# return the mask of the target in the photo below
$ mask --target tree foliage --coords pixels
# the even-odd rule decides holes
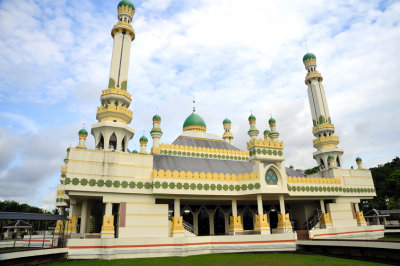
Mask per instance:
[[[16,212],[35,213],[41,213],[48,214],[51,213],[47,211],[37,207],[31,206],[27,204],[24,203],[22,204],[15,201],[11,201],[7,200],[5,201],[0,201],[0,211],[7,212]]]
[[[391,209],[400,209],[400,158],[398,156],[392,160],[393,161],[370,169],[373,179],[376,191],[377,196],[373,199],[369,201],[369,209],[375,208],[380,210]]]

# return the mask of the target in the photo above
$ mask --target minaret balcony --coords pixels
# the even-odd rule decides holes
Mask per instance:
[[[125,32],[131,36],[131,40],[132,42],[135,38],[135,35],[134,30],[131,24],[128,23],[123,21],[118,21],[114,26],[111,32],[112,37],[114,38],[115,34],[118,32]]]
[[[319,134],[328,133],[328,132],[333,134],[335,129],[334,125],[330,123],[324,123],[322,124],[316,125],[312,130],[315,137],[316,135],[316,138]]]
[[[128,124],[131,122],[133,116],[133,112],[127,108],[123,106],[119,105],[118,106],[114,105],[109,105],[105,106],[101,106],[97,108],[97,110],[96,119],[100,122],[104,121],[108,121],[111,120],[106,118],[112,118],[117,117],[115,118],[120,118],[125,122]],[[112,121],[114,121],[113,118]]]
[[[124,96],[129,100],[131,101],[131,97],[130,93],[129,93],[125,90],[120,89],[116,88],[109,88],[105,90],[102,90],[102,92],[101,96],[114,95],[112,94],[117,95]]]
[[[322,76],[318,71],[314,70],[315,71],[311,71],[307,73],[305,80],[306,85],[308,85],[308,82],[311,80],[316,79],[320,81],[321,81],[323,80]]]
[[[336,147],[339,142],[339,137],[337,136],[333,136],[333,135],[331,136],[326,136],[320,137],[314,140],[313,141],[313,146],[317,149],[319,150],[324,149],[336,148]]]
[[[274,140],[270,140],[258,139],[254,138],[256,139],[253,139],[248,142],[247,143],[247,149],[249,150],[256,147],[269,148],[279,149],[282,150],[284,146],[283,145],[283,141]]]

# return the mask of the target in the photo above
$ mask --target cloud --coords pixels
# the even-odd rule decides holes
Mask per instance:
[[[251,1],[245,4],[241,1],[154,1],[137,2],[133,24],[136,34],[131,50],[128,89],[132,96],[133,119],[131,125],[137,132],[129,146],[131,150],[139,148],[138,141],[143,131],[149,137],[152,116],[157,112],[162,118],[163,142],[170,143],[182,132],[183,121],[192,111],[192,96],[196,96],[196,111],[206,120],[208,132],[223,134],[222,120],[227,116],[231,119],[235,145],[246,149],[249,111],[256,115],[261,138],[271,114],[277,121],[277,128],[285,145],[285,164],[305,169],[316,165],[312,157],[312,122],[304,79],[306,72],[301,60],[306,48],[317,55],[318,69],[323,76],[331,116],[341,141],[339,146],[345,150],[343,167],[351,167],[357,154],[362,157],[366,168],[391,160],[400,150],[399,106],[400,58],[398,47],[400,36],[400,2],[352,1]],[[116,21],[116,2],[80,1],[7,1],[0,2],[0,30],[3,37],[0,41],[0,145],[0,197],[24,199],[42,206],[51,206],[51,195],[58,180],[59,168],[68,145],[77,143],[77,132],[85,122],[88,129],[95,120],[96,107],[100,104],[99,95],[107,85],[113,42],[109,32]],[[35,191],[38,195],[28,200],[25,190]],[[93,147],[93,139],[90,135],[87,142],[89,147]]]

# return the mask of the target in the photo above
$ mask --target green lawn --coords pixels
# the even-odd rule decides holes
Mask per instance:
[[[385,265],[376,263],[354,260],[344,259],[325,256],[284,253],[260,253],[256,254],[222,254],[202,255],[183,257],[148,258],[140,259],[103,260],[70,261],[57,264],[58,265],[137,265],[153,265],[166,266],[189,265],[187,266],[204,265],[210,266],[221,265],[231,266],[238,265],[242,266],[273,265],[325,265]]]

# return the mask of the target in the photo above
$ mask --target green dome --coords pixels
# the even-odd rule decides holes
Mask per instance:
[[[68,147],[66,151],[69,152],[70,152],[71,147]]]
[[[268,124],[275,123],[276,123],[276,120],[275,119],[271,117],[268,122],[270,123]]]
[[[161,117],[157,114],[153,116],[153,120],[161,120]]]
[[[84,129],[81,129],[78,133],[78,135],[81,135],[82,134],[87,136],[88,134],[87,130],[83,128]]]
[[[248,118],[249,122],[251,120],[256,120],[256,118],[252,113]]]
[[[267,129],[264,131],[264,135],[271,133],[269,132],[271,131]]]
[[[148,142],[148,140],[144,135],[138,140],[141,142]]]
[[[356,160],[356,162],[361,162],[363,160],[359,157],[357,157]]]
[[[231,120],[230,120],[227,118],[223,120],[223,124],[231,124]]]
[[[132,153],[137,154],[139,152],[137,150],[133,150]]]
[[[196,113],[192,113],[192,114],[188,116],[184,122],[183,127],[183,129],[190,126],[200,126],[206,128],[206,124],[204,120],[197,114]]]
[[[303,62],[307,60],[313,58],[311,59],[316,59],[316,56],[315,55],[311,53],[308,53],[304,55],[303,58]]]
[[[294,166],[292,165],[291,164],[289,168],[291,169],[294,169]]]
[[[119,2],[118,7],[122,6],[126,6],[131,7],[135,12],[135,8],[133,4],[133,3],[128,0],[123,0]]]
[[[334,157],[331,153],[329,156],[328,154],[328,159],[334,159]]]

